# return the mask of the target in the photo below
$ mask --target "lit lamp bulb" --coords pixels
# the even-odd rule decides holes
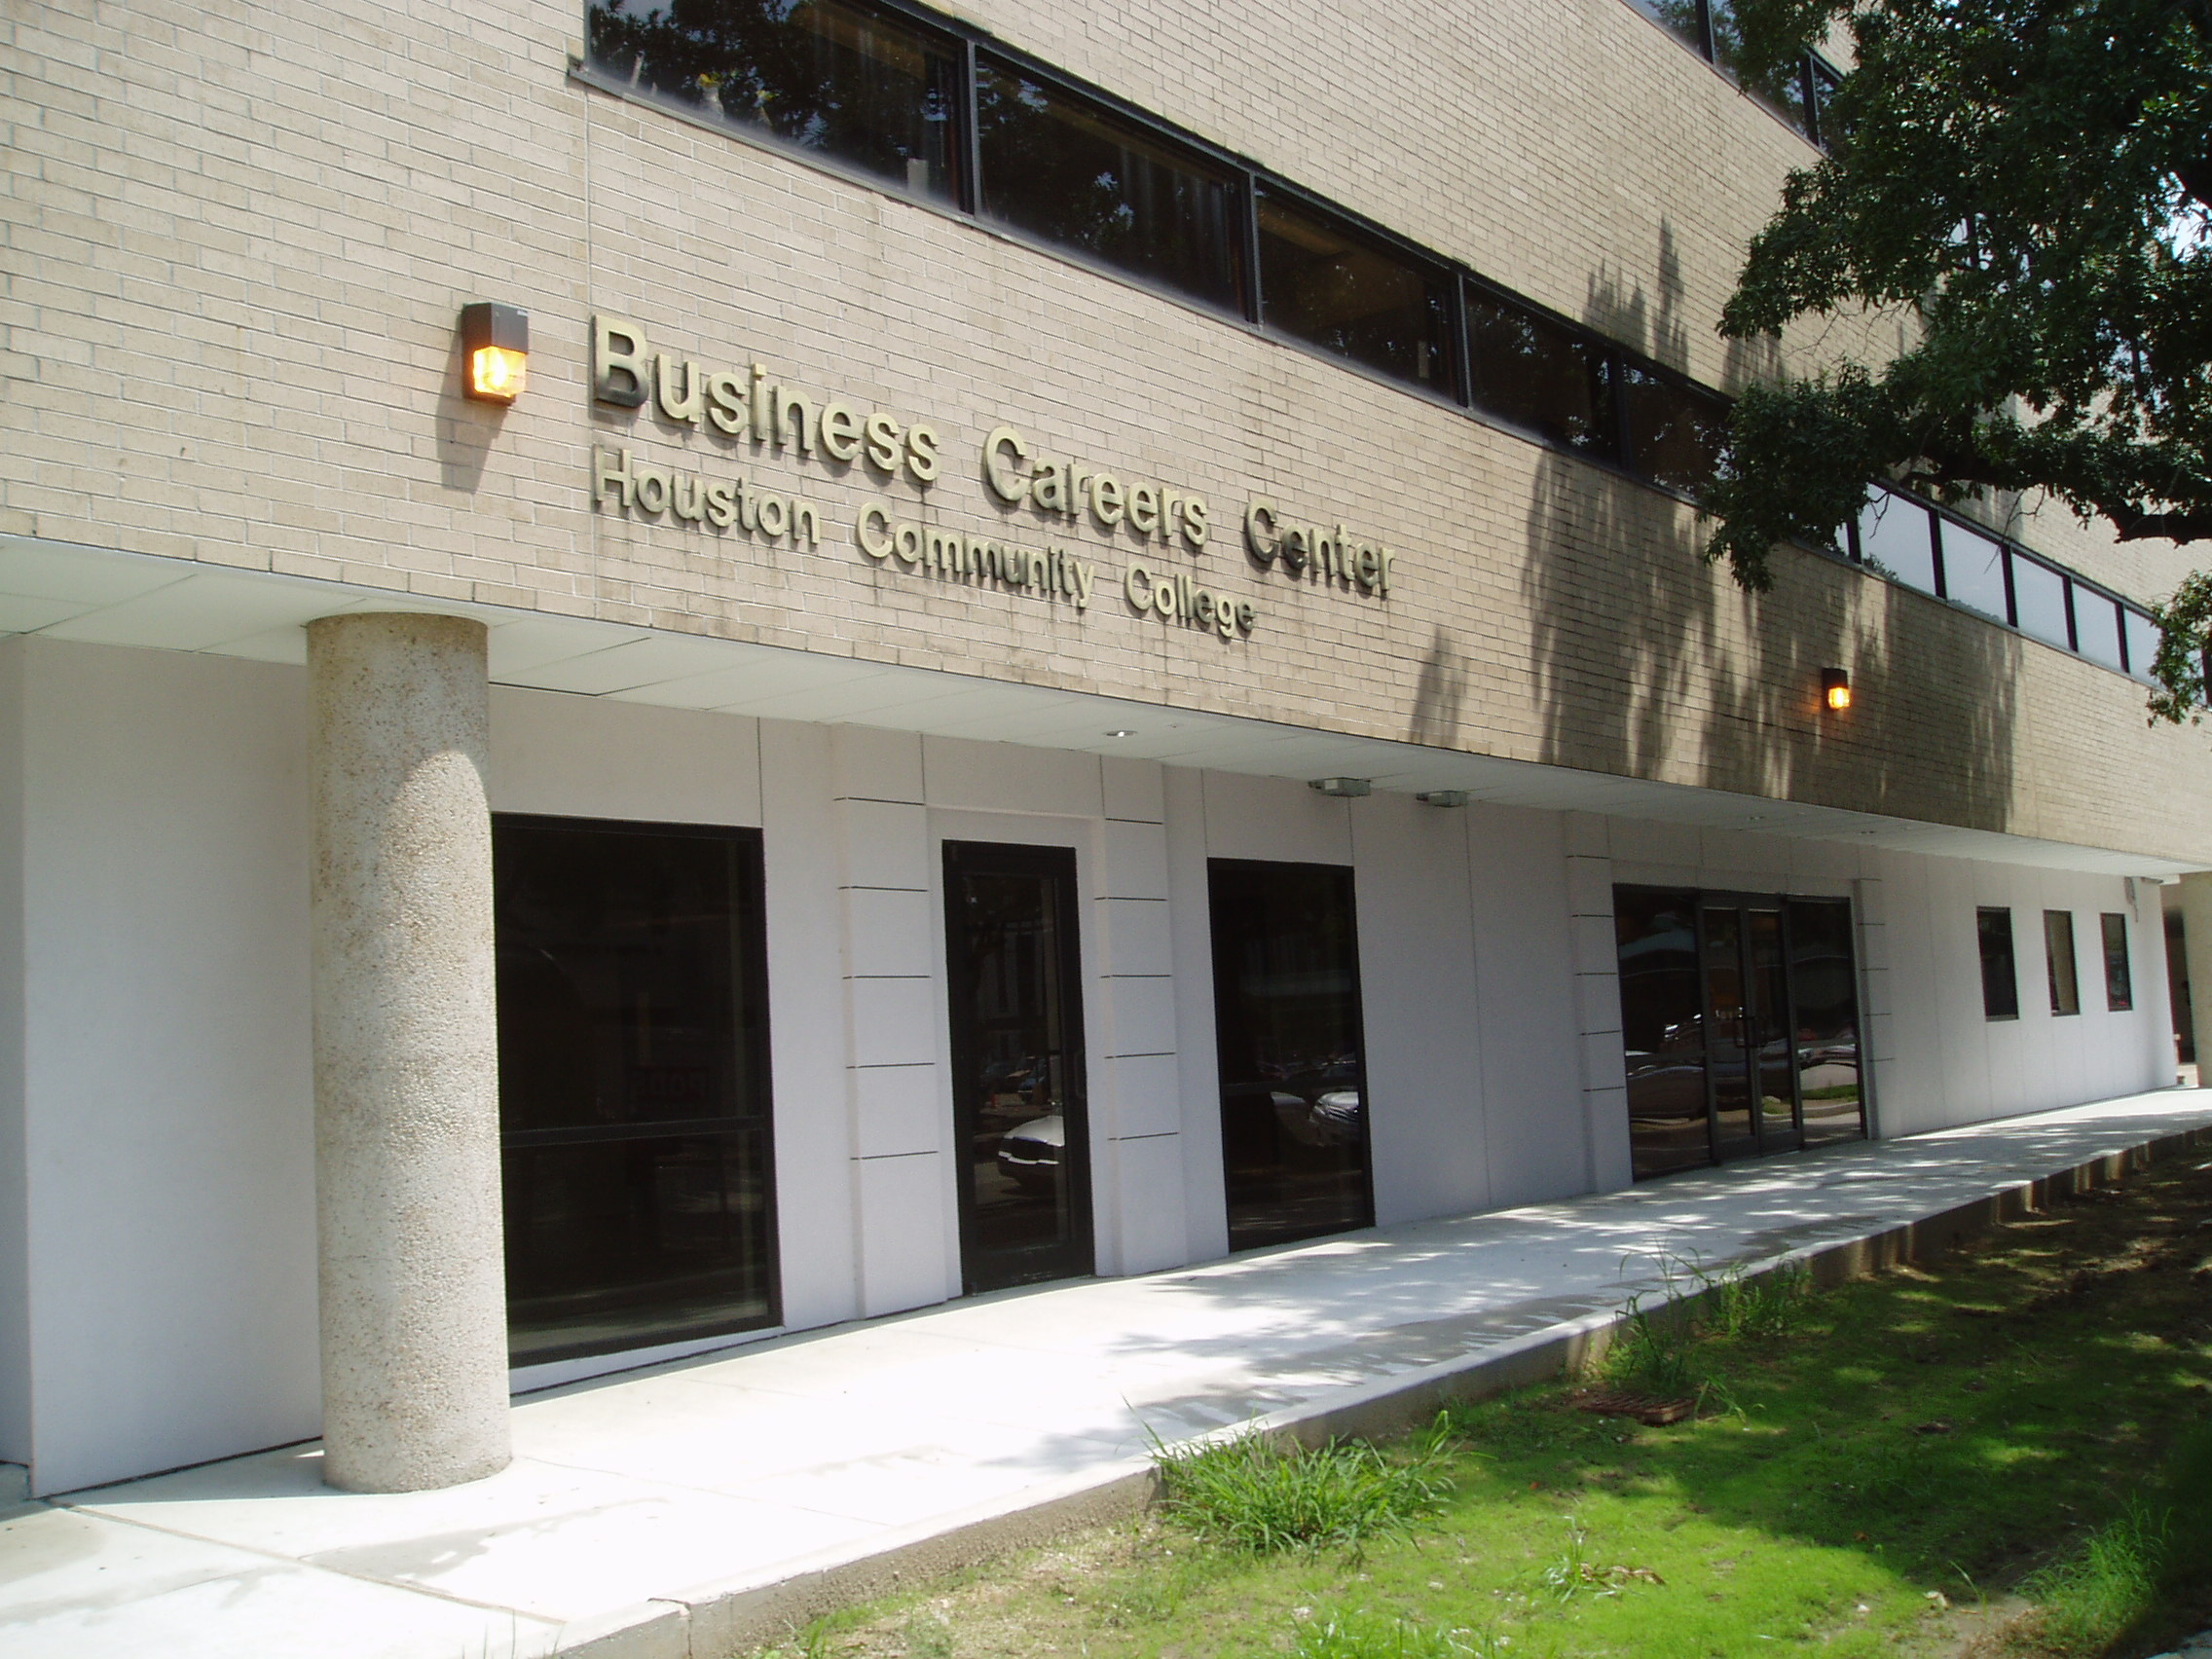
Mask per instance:
[[[1852,708],[1853,694],[1848,672],[1841,669],[1827,669],[1823,672],[1823,691],[1825,704],[1830,711],[1841,712]]]
[[[510,402],[522,391],[525,382],[527,353],[493,346],[480,348],[471,353],[470,396],[494,401]]]
[[[461,317],[462,344],[467,360],[466,393],[470,398],[501,404],[511,404],[525,387],[528,349],[528,313],[513,306],[480,301],[463,307]]]

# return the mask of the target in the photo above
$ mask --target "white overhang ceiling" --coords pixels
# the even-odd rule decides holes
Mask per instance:
[[[1472,799],[1543,809],[1570,810],[2088,871],[2169,878],[2196,866],[2167,859],[1463,753],[1407,742],[1331,734],[1234,716],[493,606],[424,599],[376,589],[0,535],[0,635],[29,633],[84,643],[193,651],[304,665],[305,622],[349,610],[430,611],[474,616],[489,624],[490,675],[495,683],[654,705],[798,720],[856,723],[940,735],[1150,758],[1176,765],[1300,779],[1342,775],[1371,779],[1379,792],[1463,791]]]

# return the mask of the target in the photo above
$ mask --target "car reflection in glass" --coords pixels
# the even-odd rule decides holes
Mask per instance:
[[[1351,1146],[1361,1142],[1363,1102],[1358,1087],[1358,1068],[1355,1062],[1342,1061],[1285,1078],[1269,1092],[1275,1117],[1282,1130],[1300,1144],[1314,1147]]]
[[[1065,1137],[1063,1114],[1052,1112],[1018,1124],[1002,1135],[995,1160],[1001,1172],[1026,1192],[1051,1191],[1057,1182]]]

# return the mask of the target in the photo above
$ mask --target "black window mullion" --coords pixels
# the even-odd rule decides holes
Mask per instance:
[[[963,41],[960,109],[960,138],[963,161],[961,197],[964,209],[971,214],[981,215],[983,200],[980,162],[980,126],[978,116],[978,80],[976,42],[971,39]]]
[[[1247,168],[1242,174],[1241,237],[1246,274],[1243,296],[1246,319],[1257,325],[1264,317],[1258,200],[1258,175]]]
[[[1628,391],[1628,365],[1622,353],[1602,348],[1604,380],[1611,423],[1614,457],[1618,463],[1632,472],[1638,471]]]
[[[2012,550],[2009,544],[2001,543],[1999,561],[2004,582],[2006,612],[2006,622],[2015,628],[2019,627],[2019,614],[2014,578]]]
[[[1467,281],[1465,274],[1455,270],[1452,276],[1449,344],[1452,354],[1451,369],[1455,386],[1454,398],[1460,407],[1471,407],[1473,402],[1473,381]]]

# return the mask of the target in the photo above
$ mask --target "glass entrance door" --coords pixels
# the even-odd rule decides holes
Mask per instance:
[[[1866,1125],[1859,1078],[1858,1014],[1849,902],[1622,886],[1614,894],[1632,1159],[1638,1180],[1714,1161],[1864,1135]]]
[[[970,1293],[1093,1272],[1075,866],[1073,849],[948,841],[944,845],[948,992],[964,1286]]]
[[[1208,865],[1229,1244],[1237,1250],[1371,1226],[1373,1217],[1352,870],[1338,866],[1216,860]]]

